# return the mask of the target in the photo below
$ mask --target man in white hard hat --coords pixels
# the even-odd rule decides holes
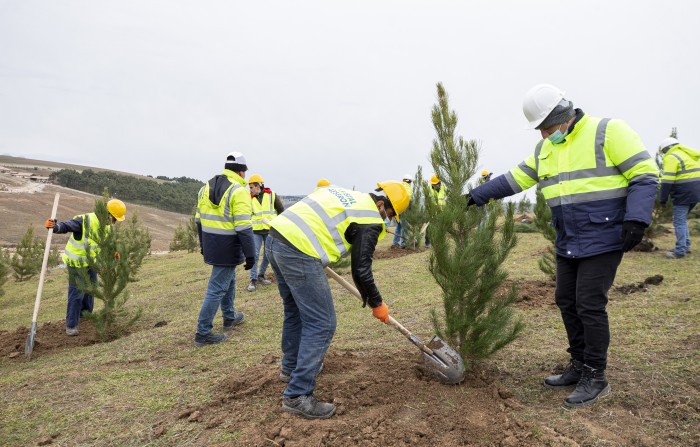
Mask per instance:
[[[606,308],[608,293],[623,255],[639,243],[650,221],[658,182],[658,170],[638,135],[623,120],[591,117],[574,106],[557,87],[541,83],[530,90],[523,101],[523,111],[531,128],[539,130],[542,138],[535,146],[534,154],[505,174],[497,177],[471,191],[468,203],[482,206],[490,200],[512,195],[539,184],[552,213],[552,223],[556,231],[556,269],[557,283],[555,296],[568,336],[570,363],[563,373],[545,378],[544,386],[555,389],[576,387],[563,403],[570,407],[582,407],[593,403],[611,391],[605,375],[610,334]]]
[[[660,151],[663,155],[663,171],[661,181],[661,188],[659,192],[659,200],[661,204],[665,204],[670,196],[673,203],[673,220],[676,242],[674,250],[666,253],[666,257],[672,259],[679,259],[690,253],[690,235],[687,220],[690,212],[700,200],[700,152],[679,143],[676,138],[668,137],[661,142]]]
[[[235,268],[245,261],[245,270],[253,269],[255,261],[255,247],[251,219],[251,198],[246,188],[245,173],[248,169],[245,158],[241,152],[232,152],[227,155],[223,172],[209,180],[199,192],[196,222],[205,263],[212,265],[212,271],[199,315],[195,339],[195,347],[220,343],[227,340],[227,334],[244,321],[244,313],[235,311],[234,304],[236,277]],[[220,306],[223,318],[223,333],[213,333],[213,320]]]

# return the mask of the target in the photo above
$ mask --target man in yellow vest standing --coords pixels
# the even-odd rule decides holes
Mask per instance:
[[[659,199],[661,204],[665,204],[670,196],[673,203],[673,222],[676,238],[676,244],[674,250],[666,253],[666,257],[672,259],[679,259],[690,253],[690,236],[687,219],[689,213],[700,200],[700,152],[679,143],[676,138],[668,137],[662,141],[660,151],[663,155],[663,169]]]
[[[66,315],[66,334],[70,336],[78,335],[78,323],[83,312],[92,312],[94,303],[94,297],[83,292],[76,286],[76,278],[80,277],[79,269],[87,269],[88,276],[93,283],[97,283],[97,275],[95,271],[89,268],[88,259],[88,249],[94,259],[99,249],[95,241],[99,232],[101,224],[95,212],[74,216],[71,220],[59,222],[55,219],[47,219],[44,226],[48,229],[53,229],[54,233],[61,234],[71,232],[71,236],[66,245],[62,259],[68,270],[68,299]],[[125,220],[126,206],[121,200],[112,199],[107,202],[107,209],[110,215],[108,226],[116,222]]]
[[[372,258],[377,242],[385,236],[384,219],[396,217],[409,206],[408,192],[399,181],[378,182],[378,188],[369,194],[333,186],[318,189],[280,214],[271,224],[268,255],[276,277],[284,308],[284,319],[281,344],[283,355],[280,380],[287,382],[282,406],[285,411],[314,419],[330,418],[335,413],[335,405],[317,400],[313,395],[316,379],[336,328],[336,317],[330,287],[323,268],[350,253],[353,280],[364,300],[363,308],[368,303],[375,317],[386,323],[389,317],[388,308],[383,301],[372,276]]]
[[[248,181],[249,188],[251,196],[252,210],[252,226],[255,244],[255,258],[254,265],[250,272],[250,282],[247,290],[251,292],[255,291],[257,285],[270,285],[271,281],[264,278],[269,261],[266,252],[270,223],[275,217],[283,212],[284,208],[281,198],[273,191],[265,187],[263,178],[258,174],[253,174]],[[262,260],[258,269],[258,262],[261,247],[265,248],[262,255]]]
[[[438,209],[440,209],[444,207],[446,199],[446,189],[436,174],[433,174],[430,180],[432,197],[437,205]],[[426,248],[430,248],[431,245],[428,233],[430,228],[426,228],[425,243]]]
[[[481,206],[491,200],[513,195],[538,184],[552,212],[552,223],[556,231],[556,283],[555,299],[560,310],[568,338],[570,363],[563,373],[544,378],[544,386],[556,389],[576,388],[563,402],[569,407],[582,407],[593,403],[611,391],[605,375],[610,334],[607,310],[608,293],[623,255],[641,241],[646,227],[650,224],[659,175],[656,165],[645,148],[638,134],[622,120],[593,117],[574,107],[555,86],[540,83],[527,93],[523,102],[523,110],[531,128],[539,130],[542,138],[537,144],[532,155],[516,167],[471,191],[469,203]]]
[[[219,343],[227,340],[227,334],[244,321],[244,313],[235,311],[234,307],[236,266],[245,262],[245,271],[254,267],[254,244],[251,220],[251,198],[246,188],[245,173],[248,169],[245,158],[241,152],[232,152],[227,155],[224,172],[211,178],[199,192],[196,222],[205,263],[212,265],[212,271],[199,316],[195,340],[196,347]],[[223,333],[213,334],[213,320],[220,306],[223,317]]]

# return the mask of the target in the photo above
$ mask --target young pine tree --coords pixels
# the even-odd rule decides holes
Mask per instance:
[[[535,216],[534,223],[537,229],[542,233],[546,240],[550,242],[547,246],[546,251],[538,260],[538,265],[541,271],[547,275],[552,280],[556,280],[556,261],[555,250],[556,230],[551,226],[552,217],[551,210],[546,201],[541,189],[537,186],[536,193],[536,201],[534,210]]]
[[[146,255],[150,254],[152,239],[148,229],[143,225],[139,219],[138,211],[134,211],[132,215],[122,224],[120,224],[120,236],[126,246],[129,254],[128,258],[129,274],[129,281],[136,281],[136,276],[141,266]]]
[[[43,249],[44,244],[39,237],[34,237],[34,230],[31,224],[25,234],[17,246],[16,251],[12,258],[11,263],[15,279],[19,282],[28,280],[40,272],[43,261]]]
[[[79,269],[75,280],[77,287],[84,292],[92,295],[103,303],[102,309],[93,313],[86,313],[82,315],[93,322],[99,339],[104,342],[118,338],[124,334],[126,330],[140,318],[143,309],[132,310],[126,307],[129,296],[126,287],[130,277],[129,259],[131,254],[130,249],[134,248],[134,243],[126,241],[128,228],[120,228],[120,225],[106,225],[110,218],[107,209],[105,199],[96,200],[95,213],[102,224],[97,234],[92,236],[98,247],[95,251],[88,249],[88,267],[98,274],[98,283],[91,283],[86,269]]]
[[[187,250],[188,253],[192,253],[199,248],[199,237],[194,215],[193,214],[184,226],[181,222],[178,226],[175,231],[174,237],[168,248],[172,251]]]
[[[479,163],[479,149],[476,141],[456,137],[457,114],[449,109],[448,96],[442,84],[437,83],[438,103],[433,107],[432,118],[437,135],[433,142],[431,154],[432,167],[447,189],[446,203],[440,211],[434,201],[426,201],[426,208],[430,216],[430,235],[432,247],[429,269],[443,293],[444,319],[433,309],[432,319],[437,334],[461,353],[465,361],[487,358],[514,340],[524,327],[523,321],[515,319],[511,305],[516,299],[517,290],[514,285],[506,295],[496,293],[508,276],[501,266],[510,251],[516,245],[516,237],[513,231],[514,219],[514,206],[509,203],[501,231],[497,231],[496,221],[503,212],[500,203],[493,202],[485,207],[468,206],[464,192]],[[430,195],[429,186],[424,185],[424,196]]]
[[[422,167],[418,166],[416,174],[413,183],[413,193],[409,208],[401,214],[402,227],[405,233],[407,247],[417,249],[424,238],[425,234],[425,230],[424,226],[428,221],[428,215],[425,208],[424,187],[425,182],[422,175]]]
[[[10,257],[7,251],[0,249],[0,297],[4,295],[4,288],[3,290],[4,285],[7,281],[10,269]]]

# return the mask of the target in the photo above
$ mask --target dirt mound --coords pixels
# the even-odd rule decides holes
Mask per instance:
[[[424,378],[420,372],[419,356],[406,353],[392,356],[367,355],[350,351],[330,351],[325,360],[323,372],[319,375],[316,396],[321,400],[334,402],[337,406],[337,414],[328,420],[308,420],[281,411],[281,399],[285,384],[279,381],[279,359],[267,354],[259,365],[254,365],[225,379],[214,392],[222,397],[212,405],[186,409],[154,430],[157,436],[166,432],[169,426],[184,418],[191,423],[201,423],[208,429],[240,433],[237,441],[240,445],[261,446],[379,446],[488,445],[521,446],[542,445],[542,439],[534,440],[530,428],[513,418],[509,409],[523,407],[510,391],[484,380],[479,374],[471,373],[462,385],[448,386]],[[551,445],[564,445],[559,434],[552,434]]]
[[[96,334],[92,323],[82,320],[79,324],[79,334],[76,336],[67,336],[65,332],[65,321],[43,323],[38,326],[34,346],[32,352],[32,357],[52,351],[93,344],[97,342]],[[24,360],[25,358],[24,353],[27,336],[30,334],[30,328],[22,327],[18,327],[14,332],[0,331],[0,356]]]
[[[409,255],[419,253],[420,253],[426,250],[422,249],[416,249],[416,250],[408,248],[403,249],[398,247],[394,247],[387,250],[378,250],[374,252],[373,259],[393,259],[398,258]]]
[[[638,292],[644,292],[648,291],[648,285],[659,285],[664,279],[662,275],[657,274],[653,276],[646,278],[643,282],[626,284],[618,286],[614,286],[614,290],[626,295]]]
[[[514,281],[518,289],[518,293],[515,306],[521,309],[529,309],[555,305],[554,294],[556,286],[553,281],[533,280],[521,280]],[[499,290],[498,294],[504,294],[508,292],[513,284],[513,280],[506,280]]]

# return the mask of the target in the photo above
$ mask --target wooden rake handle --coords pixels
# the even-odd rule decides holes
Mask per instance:
[[[394,327],[422,351],[429,355],[433,356],[433,351],[429,348],[419,339],[400,323],[390,315],[387,322]],[[329,267],[325,267],[325,270],[328,275],[340,284],[352,294],[362,301],[364,301],[359,291],[355,287]]]

